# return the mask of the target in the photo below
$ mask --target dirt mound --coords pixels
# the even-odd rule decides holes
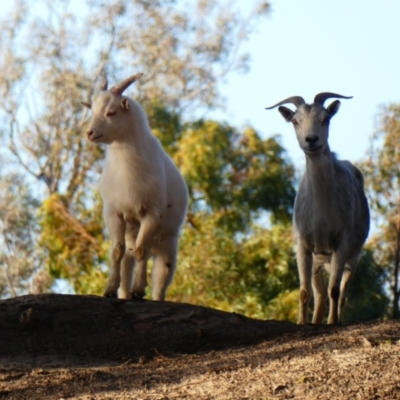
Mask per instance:
[[[0,399],[258,399],[400,399],[400,321],[388,321],[337,327],[298,326],[290,323],[271,321],[257,321],[232,314],[186,305],[147,302],[133,303],[88,297],[54,296],[28,297],[0,302]],[[84,331],[96,322],[103,321],[103,332],[96,333],[91,327],[93,342],[85,355],[80,346],[78,352],[72,351],[73,338],[90,344],[90,336],[85,338]],[[122,338],[120,346],[126,346],[124,327],[130,330],[130,353],[124,355],[128,359],[122,360],[117,335],[108,336],[116,325]],[[109,344],[103,352],[111,357],[93,359],[92,350],[100,343],[97,334],[105,338],[100,345]],[[154,347],[155,340],[167,333],[177,335],[169,340],[173,345],[173,351],[168,346],[168,337],[161,340],[162,346]],[[60,338],[64,328],[64,338],[70,336],[68,345],[56,345],[55,340]],[[99,317],[114,308],[111,323]],[[144,335],[152,335],[151,345],[142,349]],[[89,308],[97,305],[97,316],[90,317]],[[179,340],[190,355],[185,351],[179,352]],[[80,311],[89,319],[79,321]],[[15,349],[19,340],[21,347],[20,353]],[[193,345],[188,348],[186,343],[194,339]],[[11,341],[8,347],[4,339]],[[43,336],[38,342],[40,331]],[[71,313],[79,303],[80,307]],[[221,350],[211,350],[213,346]],[[215,334],[214,343],[211,334]],[[39,343],[44,346],[42,352]]]

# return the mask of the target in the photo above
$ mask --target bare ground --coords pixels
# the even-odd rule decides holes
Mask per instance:
[[[313,335],[303,331],[285,334],[254,346],[178,356],[166,356],[159,354],[149,360],[143,357],[137,361],[130,360],[118,365],[113,361],[106,364],[86,365],[84,360],[63,359],[54,355],[42,360],[41,365],[37,366],[29,356],[3,358],[0,363],[0,399],[165,399],[364,399],[400,399],[400,321],[386,321],[340,327]]]

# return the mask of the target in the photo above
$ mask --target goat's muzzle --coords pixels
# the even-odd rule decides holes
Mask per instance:
[[[86,133],[88,139],[93,142],[97,139],[103,136],[104,135],[96,135],[94,130],[88,130]]]
[[[305,139],[306,144],[305,144],[303,148],[304,150],[305,151],[310,154],[315,153],[322,149],[323,146],[321,144],[318,136],[316,135],[308,135]]]

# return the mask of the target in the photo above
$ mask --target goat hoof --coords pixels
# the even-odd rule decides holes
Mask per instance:
[[[130,298],[133,299],[143,299],[143,298],[145,295],[145,293],[143,292],[133,292],[130,294]]]
[[[117,293],[115,292],[110,292],[106,291],[103,295],[103,297],[112,298],[117,298]]]

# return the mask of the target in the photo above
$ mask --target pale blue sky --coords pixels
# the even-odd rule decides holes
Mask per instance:
[[[271,0],[272,11],[269,17],[261,22],[258,32],[252,36],[245,46],[252,56],[251,71],[245,75],[231,74],[227,83],[220,86],[227,101],[227,114],[220,116],[239,126],[250,124],[265,136],[281,132],[284,145],[293,161],[299,167],[304,166],[304,156],[298,147],[292,126],[284,121],[277,110],[266,111],[264,108],[293,95],[301,95],[310,103],[318,92],[328,91],[355,97],[350,100],[342,100],[341,108],[332,121],[330,131],[330,147],[342,158],[357,161],[363,158],[369,145],[369,139],[376,127],[376,115],[381,104],[400,103],[400,0],[387,0],[379,2],[368,0],[337,0],[333,1],[313,0]]]
[[[208,115],[229,122],[236,126],[252,125],[265,137],[280,132],[283,144],[295,164],[301,168],[304,163],[304,155],[298,147],[291,124],[287,124],[276,110],[266,111],[266,107],[292,95],[302,95],[307,102],[312,102],[315,94],[326,91],[355,96],[350,100],[342,100],[342,107],[332,121],[330,139],[331,149],[341,157],[356,162],[364,157],[369,144],[370,136],[376,128],[376,118],[380,104],[400,103],[400,0],[386,0],[379,2],[368,0],[271,0],[271,14],[260,22],[257,32],[253,34],[243,48],[251,54],[251,69],[246,75],[230,74],[226,83],[221,83],[221,91],[226,100],[227,112]],[[236,4],[246,10],[253,2],[246,0],[237,0]],[[0,12],[10,7],[9,0],[0,0]]]

